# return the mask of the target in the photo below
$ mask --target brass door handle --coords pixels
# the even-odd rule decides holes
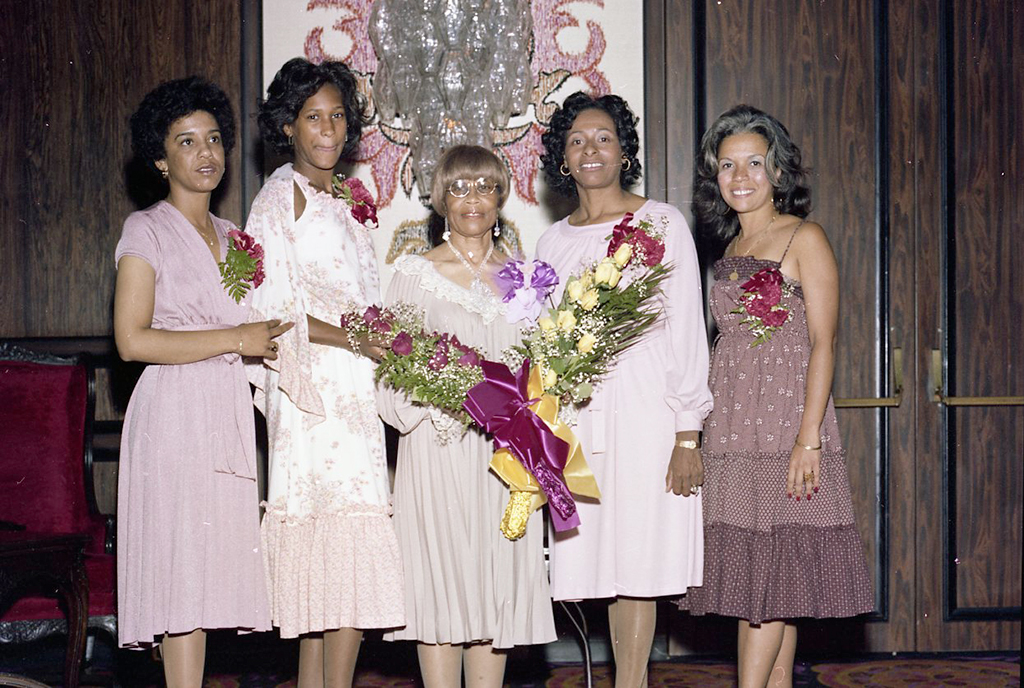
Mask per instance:
[[[895,347],[892,351],[891,385],[894,392],[892,396],[885,397],[849,398],[834,398],[834,404],[835,408],[895,408],[900,406],[902,400],[903,384],[903,370],[902,351],[901,347]]]
[[[985,397],[967,396],[947,396],[943,394],[944,383],[943,378],[943,362],[941,350],[932,349],[932,377],[933,389],[932,402],[949,406],[1024,406],[1024,396],[989,396]]]

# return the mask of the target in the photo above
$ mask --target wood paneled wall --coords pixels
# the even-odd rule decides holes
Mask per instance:
[[[913,3],[728,0],[687,3],[646,0],[648,182],[651,193],[688,209],[695,147],[705,127],[730,106],[744,101],[772,113],[786,124],[812,170],[813,218],[825,227],[839,259],[842,305],[834,391],[837,397],[885,397],[894,394],[891,366],[896,348],[904,353],[905,392],[898,408],[841,409],[840,420],[859,525],[875,575],[877,610],[868,620],[808,624],[801,647],[825,650],[928,650],[1017,648],[1020,642],[1022,456],[1024,452],[1024,411],[1021,407],[957,408],[934,403],[932,352],[938,349],[948,382],[946,395],[1024,395],[1024,363],[1017,326],[1024,290],[1024,202],[1019,194],[1024,101],[1024,57],[1018,43],[1024,29],[1024,7],[1001,0],[922,0]],[[683,646],[707,650],[704,620],[681,623]],[[731,651],[729,640],[715,649]]]
[[[236,108],[252,111],[253,96],[241,97],[259,78],[253,51],[259,40],[244,45],[242,33],[256,30],[255,13],[246,0],[205,0],[201,2],[162,2],[155,0],[47,0],[26,2],[4,1],[0,30],[0,337],[106,335],[111,332],[114,269],[113,254],[125,216],[164,195],[160,185],[129,164],[131,156],[128,118],[146,92],[162,81],[199,73],[224,87]],[[228,173],[216,200],[215,212],[238,223],[243,219],[243,198],[253,176],[252,125],[248,121],[228,162]]]

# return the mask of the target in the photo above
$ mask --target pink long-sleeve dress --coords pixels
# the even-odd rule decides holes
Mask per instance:
[[[640,342],[623,354],[597,388],[590,402],[581,409],[576,430],[602,493],[600,501],[578,500],[580,527],[554,536],[551,558],[551,589],[555,601],[623,596],[647,598],[679,594],[701,583],[703,562],[702,512],[700,498],[679,496],[665,492],[665,478],[677,431],[699,430],[713,405],[708,383],[708,352],[697,255],[687,223],[676,207],[649,199],[634,215],[639,221],[649,217],[656,227],[666,220],[664,262],[674,266],[662,289],[662,317]],[[562,278],[606,255],[609,235],[619,220],[580,227],[571,226],[566,218],[549,227],[538,243],[537,258],[549,262]]]

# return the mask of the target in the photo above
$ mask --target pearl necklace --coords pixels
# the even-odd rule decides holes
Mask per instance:
[[[494,249],[494,242],[491,243],[485,255],[478,266],[474,267],[462,254],[449,239],[445,241],[451,251],[459,260],[465,268],[469,271],[473,278],[470,284],[470,289],[476,291],[485,290],[489,290],[480,277],[483,267],[489,261]],[[473,253],[469,252],[471,258]]]

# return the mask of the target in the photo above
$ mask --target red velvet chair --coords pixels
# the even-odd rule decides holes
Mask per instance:
[[[86,533],[91,537],[85,552],[85,564],[89,585],[89,627],[106,631],[116,639],[116,572],[113,537],[113,517],[101,516],[96,506],[92,477],[92,430],[94,399],[94,372],[85,357],[67,358],[31,352],[6,344],[0,344],[0,522],[0,527],[48,533]],[[0,614],[0,642],[23,642],[66,630],[65,616],[56,599],[41,592],[20,598]]]

